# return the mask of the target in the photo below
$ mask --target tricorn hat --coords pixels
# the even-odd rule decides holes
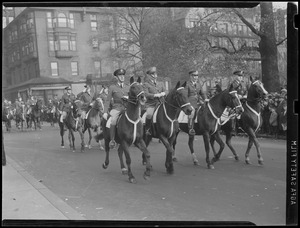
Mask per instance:
[[[121,69],[116,69],[118,70],[114,71],[114,76],[123,75],[125,75],[126,71],[125,69],[119,68]]]
[[[146,72],[146,74],[151,74],[156,73],[156,67],[150,67]]]

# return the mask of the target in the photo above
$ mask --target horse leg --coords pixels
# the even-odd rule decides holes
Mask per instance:
[[[249,139],[247,149],[245,155],[245,163],[247,164],[251,164],[249,157],[249,153],[252,147],[253,143],[253,140],[249,135]]]
[[[216,140],[220,147],[218,153],[213,157],[211,162],[212,164],[220,159],[221,154],[223,151],[225,147],[225,145],[222,139],[221,139],[219,131],[217,131],[213,136]]]
[[[123,141],[119,147],[123,147],[122,148],[124,151],[126,159],[127,169],[128,167],[128,172],[129,182],[132,183],[136,183],[136,180],[132,173],[131,168],[131,159],[130,155],[129,146],[127,143],[128,142]]]
[[[177,143],[177,138],[180,131],[179,130],[176,134],[176,136],[174,142],[172,146],[173,146],[173,150],[174,152],[172,158],[173,162],[178,162],[178,160],[176,156],[176,152],[175,148]]]
[[[231,132],[226,132],[226,143],[228,147],[229,147],[233,154],[236,161],[239,161],[239,157],[236,152],[231,143],[231,140],[232,136]]]
[[[211,135],[210,140],[210,144],[213,151],[214,156],[216,157],[217,155],[214,145],[214,143],[216,140],[215,135]]]
[[[63,124],[59,122],[60,131],[61,141],[61,148],[64,148],[64,128]]]
[[[69,129],[69,144],[71,151],[72,149],[74,153],[75,151],[75,145],[74,141],[75,141],[73,130]]]
[[[91,130],[92,129],[88,128],[89,137],[88,148],[91,149],[92,148],[91,145],[92,135]]]
[[[173,145],[174,138],[171,144],[170,141],[172,140],[168,141],[167,138],[161,135],[159,139],[160,139],[163,144],[165,145],[166,149],[166,157],[165,166],[167,170],[168,175],[169,174],[173,174],[174,172],[173,162],[172,158],[173,154],[173,147],[170,145]],[[173,137],[175,137],[174,135]]]
[[[85,149],[84,134],[83,135],[82,129],[81,127],[78,131],[79,134],[81,139],[81,151],[82,153],[86,150]]]
[[[146,147],[145,142],[142,140],[141,140],[138,142],[134,144],[143,152],[144,156],[146,159],[146,170],[143,175],[145,180],[149,180],[150,178],[150,172],[152,168],[151,164],[150,163],[150,154],[147,148]]]
[[[208,169],[214,169],[214,167],[211,163],[209,158],[210,148],[210,137],[208,132],[204,132],[206,133],[203,133],[203,137],[206,153],[206,161]]]
[[[193,161],[194,165],[198,166],[199,164],[199,162],[195,153],[194,150],[193,144],[194,140],[194,136],[189,135],[188,146],[189,146]]]
[[[128,171],[124,164],[123,155],[124,150],[123,150],[122,146],[119,146],[118,149],[118,153],[121,169],[121,171],[123,175],[127,175],[128,173]]]
[[[109,144],[110,138],[108,137],[109,138],[105,138],[105,148],[106,156],[105,161],[102,166],[105,170],[108,166],[109,164],[109,151],[110,149]],[[108,130],[110,129],[105,129]]]
[[[249,137],[249,141],[251,139],[252,142],[250,148],[249,147],[249,143],[248,146],[246,153],[246,163],[248,164],[250,163],[249,160],[249,153],[251,148],[253,144],[253,142],[255,146],[257,151],[258,161],[259,165],[263,165],[263,160],[260,149],[260,145],[256,137],[254,130],[251,128],[250,127],[248,131],[247,132]],[[249,163],[247,163],[248,160]]]

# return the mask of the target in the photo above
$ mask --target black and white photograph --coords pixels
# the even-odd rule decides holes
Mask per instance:
[[[171,2],[100,2],[2,2],[2,226],[35,226],[204,226],[267,226],[298,225],[298,116],[296,108],[298,97],[298,30],[295,26],[294,17],[298,12],[298,2]]]

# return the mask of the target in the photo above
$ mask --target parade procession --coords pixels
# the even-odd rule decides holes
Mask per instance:
[[[222,4],[216,8],[207,6],[165,7],[114,7],[74,6],[59,7],[58,3],[44,7],[13,7],[9,4],[3,6],[3,18],[2,124],[2,224],[9,225],[47,220],[55,226],[66,225],[65,221],[83,220],[74,226],[88,226],[92,224],[121,226],[168,225],[176,226],[203,225],[284,225],[297,223],[289,196],[290,186],[288,149],[291,106],[288,106],[290,97],[287,72],[287,23],[280,23],[288,17],[287,8],[294,9],[288,2],[280,4],[260,2],[252,6],[242,3],[238,6]],[[263,17],[273,18],[268,26],[262,23]],[[266,50],[271,47],[274,39],[276,53]]]

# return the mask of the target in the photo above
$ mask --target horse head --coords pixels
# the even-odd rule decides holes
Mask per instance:
[[[134,81],[134,79],[132,76],[130,79],[130,86],[128,94],[128,102],[135,104],[139,103],[141,105],[145,105],[146,100],[147,100],[145,95],[143,87],[141,83],[141,79],[142,78],[138,77],[137,81]]]
[[[37,110],[42,110],[43,106],[43,103],[41,99],[38,99],[36,103],[36,106]]]
[[[231,84],[230,87],[222,92],[222,96],[221,96],[224,101],[225,101],[227,107],[228,105],[232,110],[234,112],[239,115],[240,114],[244,111],[240,100],[233,84]]]
[[[265,90],[264,86],[259,77],[257,77],[253,79],[251,75],[250,78],[251,83],[250,87],[248,91],[247,98],[247,100],[252,101],[259,101],[265,98],[268,94],[269,93]]]
[[[186,82],[185,82],[181,85],[180,86],[180,81],[178,81],[174,89],[171,90],[166,99],[167,102],[181,109],[186,115],[190,115],[192,112],[192,108],[188,98],[188,91],[186,88]]]

